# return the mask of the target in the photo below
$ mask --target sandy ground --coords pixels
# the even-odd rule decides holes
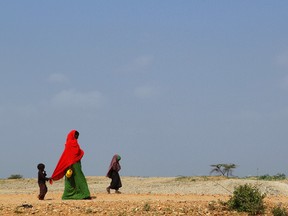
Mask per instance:
[[[20,179],[16,180],[0,179],[0,215],[87,215],[115,215],[119,216],[132,215],[219,215],[248,215],[245,213],[241,213],[228,211],[221,203],[227,201],[233,193],[235,186],[247,183],[257,186],[262,192],[267,194],[265,201],[266,211],[264,215],[273,215],[270,210],[279,205],[288,209],[288,181],[262,181],[242,179],[228,179],[220,177],[189,177],[184,178],[174,177],[169,178],[159,177],[122,177],[123,188],[121,190],[122,194],[114,194],[116,193],[107,194],[105,189],[109,184],[110,180],[105,177],[87,177],[89,187],[93,200],[78,200],[64,201],[60,199],[64,188],[64,184],[63,180],[55,182],[51,186],[48,182],[48,192],[44,201],[37,200],[37,196],[39,190],[36,179]]]

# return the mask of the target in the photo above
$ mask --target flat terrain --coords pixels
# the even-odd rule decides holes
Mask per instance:
[[[271,211],[273,207],[280,205],[288,209],[288,181],[262,181],[242,179],[229,179],[221,177],[126,177],[122,177],[123,188],[121,188],[122,194],[116,194],[111,190],[112,194],[107,194],[105,189],[109,184],[110,180],[105,177],[87,177],[88,183],[93,200],[82,200],[64,201],[60,199],[64,188],[64,184],[63,180],[55,182],[51,186],[48,182],[48,192],[44,201],[37,200],[38,190],[37,179],[20,179],[16,180],[0,179],[0,215],[81,215],[115,215],[119,216],[132,215],[222,215],[248,215],[245,213],[240,213],[228,211],[221,203],[228,200],[236,186],[247,183],[258,186],[262,192],[267,194],[265,201],[266,211],[265,215],[272,215]]]

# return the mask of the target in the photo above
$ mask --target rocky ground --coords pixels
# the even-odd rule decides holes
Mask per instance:
[[[262,181],[242,179],[229,179],[218,177],[173,177],[169,178],[159,177],[122,177],[123,188],[121,190],[122,194],[107,194],[105,189],[109,184],[109,179],[102,177],[87,177],[88,183],[93,200],[81,200],[65,201],[61,200],[64,184],[63,180],[58,181],[53,183],[53,185],[48,184],[48,192],[44,201],[37,200],[38,190],[37,179],[20,179],[16,180],[0,179],[0,215],[87,215],[115,215],[119,216],[132,215],[222,215],[248,215],[244,213],[228,211],[222,203],[228,200],[232,194],[235,186],[247,183],[257,186],[262,192],[267,194],[265,201],[266,210],[265,215],[272,215],[271,210],[277,206],[288,208],[288,181]]]

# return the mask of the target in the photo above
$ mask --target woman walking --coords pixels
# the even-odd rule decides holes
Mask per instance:
[[[111,180],[110,187],[109,185],[106,189],[109,194],[110,194],[110,189],[114,189],[116,194],[117,193],[120,194],[119,188],[123,187],[122,186],[121,180],[120,177],[119,172],[121,168],[119,161],[121,160],[121,157],[117,154],[115,154],[112,159],[106,175],[106,177],[111,178]]]
[[[77,200],[84,199],[91,199],[90,193],[86,179],[82,171],[81,162],[84,152],[80,147],[78,143],[79,132],[75,130],[69,131],[66,141],[65,148],[52,175],[50,181],[51,185],[53,180],[55,181],[61,179],[65,176],[65,185],[64,192],[62,196],[62,200],[73,199]]]

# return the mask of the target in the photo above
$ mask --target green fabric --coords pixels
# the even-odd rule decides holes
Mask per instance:
[[[121,160],[121,156],[119,155],[118,154],[117,160],[120,161]]]
[[[72,165],[73,174],[70,178],[67,178],[65,175],[65,188],[62,197],[63,200],[72,199],[77,200],[86,198],[90,197],[90,193],[86,179],[82,171],[81,164],[81,162],[78,162]]]

